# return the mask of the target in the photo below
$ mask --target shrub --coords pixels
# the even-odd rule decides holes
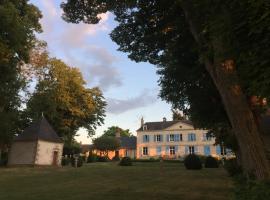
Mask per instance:
[[[240,176],[238,176],[236,180],[235,178],[235,187],[233,197],[234,200],[266,200],[270,199],[270,181],[263,181],[247,180],[244,178]]]
[[[105,156],[97,156],[97,162],[108,162],[109,160],[109,158]]]
[[[90,163],[98,161],[97,160],[97,155],[95,154],[90,154],[87,159],[87,163]]]
[[[226,170],[230,176],[234,176],[242,173],[242,169],[241,168],[238,164],[236,159],[234,157],[233,159],[225,160],[225,164],[224,166]]]
[[[8,152],[2,152],[0,163],[0,166],[6,166],[8,162]]]
[[[218,165],[218,160],[215,158],[211,156],[207,156],[209,157],[206,157],[205,162],[205,168],[218,168],[219,164]]]
[[[66,157],[62,157],[61,164],[62,166],[66,166],[70,164],[70,158]]]
[[[186,156],[184,162],[184,166],[185,164],[186,169],[195,170],[203,169],[202,168],[202,164],[200,159],[197,155],[193,154],[189,154],[191,155]]]
[[[130,157],[123,157],[120,162],[119,165],[124,166],[132,166],[132,161]]]
[[[83,165],[83,161],[82,157],[78,157],[77,166],[77,167],[81,167]],[[74,168],[75,166],[75,159],[73,156],[71,159],[71,164]]]
[[[207,156],[201,155],[197,155],[200,159],[203,164],[205,164],[205,163]]]
[[[131,161],[136,162],[160,162],[160,159],[155,159],[151,158],[153,159],[134,159]]]
[[[118,156],[114,156],[112,159],[112,161],[120,161],[120,157]]]

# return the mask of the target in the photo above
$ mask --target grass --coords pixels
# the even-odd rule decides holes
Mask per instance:
[[[84,199],[89,200],[174,200],[224,200],[229,198],[232,187],[232,182],[223,169],[205,169],[197,171],[190,171],[185,169],[183,164],[175,163],[134,163],[134,166],[127,167],[119,166],[115,163],[92,163],[76,169],[71,167],[57,168],[12,168],[0,169],[0,200],[19,200],[23,199],[30,200],[80,200]]]

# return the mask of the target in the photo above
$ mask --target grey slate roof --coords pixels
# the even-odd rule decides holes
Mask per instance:
[[[60,138],[48,122],[44,117],[42,119],[32,124],[28,127],[18,136],[14,138],[14,141],[35,141],[40,140],[53,142],[58,143],[63,143],[62,139]]]
[[[192,122],[188,120],[179,120],[177,121],[169,121],[153,122],[147,122],[143,124],[147,126],[147,131],[149,131],[162,130],[167,128],[175,124],[180,122],[183,123],[190,125],[192,125]],[[143,127],[141,127],[136,131],[143,131]]]
[[[121,148],[134,149],[136,149],[137,140],[135,136],[130,136],[132,137],[120,137],[120,144]]]

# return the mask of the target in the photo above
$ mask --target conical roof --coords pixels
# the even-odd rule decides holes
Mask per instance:
[[[35,141],[40,140],[54,142],[59,143],[63,143],[62,139],[60,138],[49,123],[45,118],[46,117],[42,117],[42,119],[32,124],[23,131],[19,136],[15,137],[14,141]]]

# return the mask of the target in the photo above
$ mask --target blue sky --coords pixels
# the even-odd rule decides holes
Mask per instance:
[[[43,33],[38,35],[39,38],[47,42],[50,56],[60,58],[69,65],[80,68],[88,87],[92,87],[97,86],[101,88],[108,104],[106,111],[106,116],[104,125],[98,128],[95,137],[100,135],[109,127],[115,125],[125,129],[130,129],[133,134],[135,134],[140,125],[140,119],[143,115],[145,121],[161,121],[164,116],[170,120],[171,116],[170,105],[162,101],[158,96],[159,91],[158,80],[156,73],[156,67],[148,63],[136,63],[128,59],[127,54],[117,51],[117,45],[110,39],[109,34],[116,24],[111,13],[105,13],[100,16],[102,19],[99,24],[95,25],[83,24],[71,24],[67,23],[61,19],[61,15],[62,11],[60,7],[61,0],[31,0],[31,2],[41,10],[43,15],[41,22],[43,29]],[[84,143],[90,143],[91,139],[87,137],[86,131],[80,130],[76,139]]]

